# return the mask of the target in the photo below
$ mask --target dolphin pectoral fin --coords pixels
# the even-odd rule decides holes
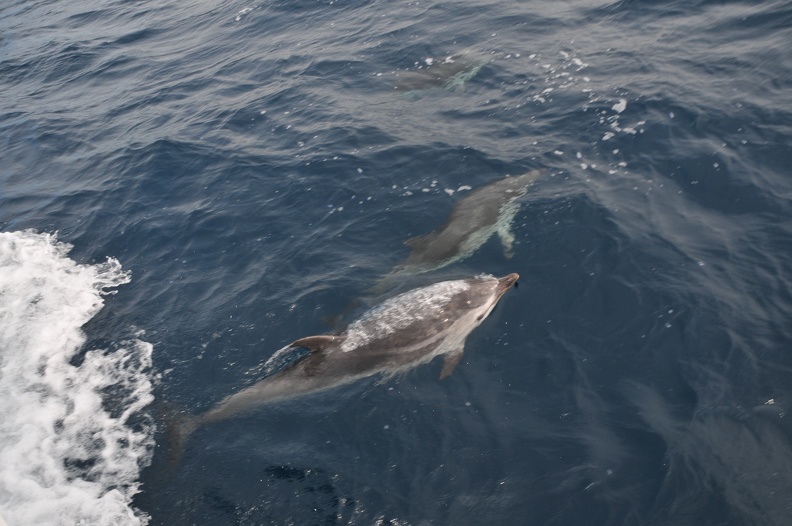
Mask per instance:
[[[325,335],[319,335],[315,336],[310,336],[299,339],[290,344],[289,347],[302,347],[314,352],[322,351],[330,344],[339,339],[337,336]]]
[[[444,355],[444,363],[440,375],[440,380],[443,380],[452,374],[456,367],[460,361],[463,354],[463,350],[461,347],[460,349],[451,354]]]
[[[511,259],[514,255],[514,251],[513,247],[515,239],[514,235],[509,227],[505,226],[498,229],[498,235],[500,239],[504,249],[504,255],[507,259]]]

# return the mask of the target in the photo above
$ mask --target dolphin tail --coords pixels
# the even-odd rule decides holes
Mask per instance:
[[[178,465],[183,455],[187,443],[192,433],[201,426],[201,417],[182,413],[169,416],[170,421],[166,424],[167,428],[167,442],[168,466],[172,468]]]

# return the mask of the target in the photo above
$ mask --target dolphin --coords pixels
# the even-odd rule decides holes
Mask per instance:
[[[441,62],[433,62],[424,68],[397,73],[398,80],[393,88],[398,91],[411,92],[433,88],[440,88],[460,93],[464,91],[466,82],[476,76],[487,61],[482,59],[473,59],[464,56],[455,58],[450,56]]]
[[[229,396],[204,414],[187,418],[176,429],[176,436],[172,437],[172,454],[179,456],[184,443],[191,433],[201,426],[225,420],[258,407],[326,390],[378,374],[389,377],[428,362],[440,355],[445,356],[440,376],[441,380],[449,376],[462,358],[466,338],[490,313],[504,293],[517,283],[518,274],[513,273],[501,278],[484,274],[473,278],[440,282],[400,294],[367,311],[340,334],[309,336],[296,340],[276,353],[268,363],[278,359],[283,352],[298,348],[308,349],[309,353],[279,372]]]
[[[519,208],[516,200],[527,193],[527,188],[544,172],[538,169],[519,176],[506,177],[474,191],[456,203],[446,223],[438,230],[425,235],[412,238],[405,242],[412,250],[408,257],[396,267],[368,292],[373,295],[381,294],[393,283],[408,275],[413,275],[436,270],[469,257],[489,239],[493,234],[497,233],[504,247],[505,256],[510,259],[513,254],[514,235],[511,231],[511,225]]]

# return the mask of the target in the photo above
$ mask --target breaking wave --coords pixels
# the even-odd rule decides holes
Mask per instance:
[[[149,518],[130,504],[133,495],[139,491],[139,471],[152,460],[154,423],[144,410],[153,400],[150,372],[153,346],[135,337],[106,349],[85,351],[86,336],[82,328],[104,305],[103,296],[111,293],[113,288],[129,282],[131,277],[114,258],[95,265],[80,265],[68,257],[71,245],[58,241],[55,235],[28,231],[0,233],[0,399],[4,400],[0,410],[0,515],[10,525],[143,525]]]

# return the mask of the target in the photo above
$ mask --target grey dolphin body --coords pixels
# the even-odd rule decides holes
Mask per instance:
[[[410,239],[405,243],[412,249],[409,256],[369,291],[375,294],[383,293],[393,283],[408,275],[413,275],[436,270],[469,257],[493,235],[497,233],[503,245],[506,257],[510,258],[513,253],[514,236],[511,230],[511,225],[519,208],[516,200],[527,192],[527,188],[544,172],[535,170],[519,176],[506,177],[472,192],[455,205],[446,223],[440,229],[428,234]]]
[[[456,58],[449,57],[446,61],[434,63],[427,67],[414,70],[399,72],[397,82],[394,88],[398,91],[411,92],[433,88],[441,88],[451,91],[460,92],[464,91],[466,82],[476,76],[487,61],[482,59],[472,59],[464,56]]]
[[[461,358],[467,336],[488,316],[503,294],[515,284],[519,276],[513,273],[501,278],[486,276],[442,282],[409,291],[388,300],[368,311],[339,335],[311,336],[297,340],[285,348],[307,348],[310,354],[278,373],[229,396],[203,415],[189,418],[177,429],[176,448],[180,450],[188,436],[200,426],[224,420],[259,406],[329,389],[380,373],[390,375],[405,371],[441,355],[445,357],[440,379],[450,375]]]

